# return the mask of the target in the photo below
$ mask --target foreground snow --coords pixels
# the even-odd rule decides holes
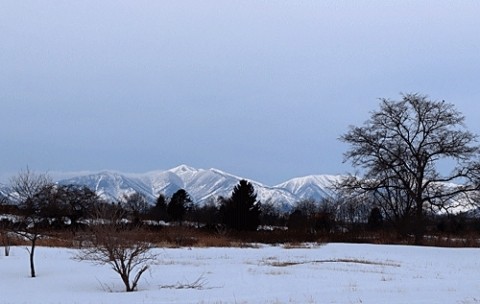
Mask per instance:
[[[282,247],[240,248],[204,248],[158,249],[159,260],[141,280],[138,292],[125,293],[119,277],[107,266],[99,266],[73,260],[76,250],[57,248],[39,248],[36,254],[37,278],[29,278],[28,252],[22,247],[13,247],[10,257],[0,256],[0,303],[208,303],[480,303],[480,249],[461,249],[374,245],[329,244],[324,246],[288,249]]]

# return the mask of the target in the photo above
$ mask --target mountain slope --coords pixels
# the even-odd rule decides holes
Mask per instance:
[[[298,198],[307,199],[312,199],[318,201],[330,197],[334,195],[334,185],[340,181],[340,176],[330,175],[311,175],[309,176],[301,177],[292,179],[276,186],[278,188],[284,189],[288,191]]]
[[[160,193],[170,196],[179,189],[185,189],[197,204],[202,204],[211,199],[221,196],[228,197],[234,188],[242,178],[216,169],[197,169],[184,165],[164,171],[154,171],[141,174],[125,174],[117,172],[106,171],[59,180],[59,184],[67,184],[84,185],[94,190],[102,197],[109,200],[115,200],[124,195],[135,191],[143,194],[152,204]],[[307,198],[319,200],[332,194],[331,190],[326,188],[335,177],[318,175],[294,179],[273,187],[268,186],[255,181],[249,180],[256,189],[258,200],[264,203],[271,203],[283,209],[292,205],[297,201]]]

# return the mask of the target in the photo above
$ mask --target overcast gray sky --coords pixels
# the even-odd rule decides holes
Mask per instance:
[[[367,119],[370,111],[377,109],[380,97],[399,99],[400,93],[420,92],[434,99],[454,103],[465,116],[470,131],[480,134],[480,2],[476,1],[189,1],[117,1],[33,1],[1,0],[0,5],[0,176],[9,176],[28,166],[37,171],[70,171],[111,169],[128,172],[142,172],[173,167],[184,163],[197,168],[216,168],[272,185],[294,177],[312,174],[336,174],[351,171],[350,165],[341,163],[347,146],[337,140],[352,125],[360,124]]]

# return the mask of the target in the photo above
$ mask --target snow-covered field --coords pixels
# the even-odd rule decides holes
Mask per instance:
[[[37,278],[29,278],[28,252],[22,247],[13,247],[9,257],[0,256],[0,303],[229,303],[480,303],[480,249],[462,249],[375,245],[329,244],[307,248],[291,248],[264,246],[257,248],[200,248],[158,249],[159,257],[158,264],[151,267],[151,271],[145,274],[140,283],[138,292],[125,293],[119,277],[107,266],[98,266],[72,259],[76,251],[71,249],[39,247],[36,252]]]

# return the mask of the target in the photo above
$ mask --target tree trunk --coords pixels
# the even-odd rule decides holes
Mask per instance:
[[[423,205],[423,201],[421,200],[417,200],[416,205],[416,212],[414,232],[414,244],[417,245],[422,245],[423,243],[424,235],[424,231],[425,227],[424,226]]]
[[[126,292],[132,292],[133,290],[133,288],[131,288],[129,279],[129,275],[125,274],[127,273],[121,273],[120,271],[120,275],[125,286],[126,290]]]
[[[2,241],[4,248],[4,253],[7,258],[10,254],[10,240],[8,235],[5,231],[5,233],[2,233]]]
[[[30,252],[30,262],[31,276],[32,278],[36,277],[34,262],[34,255],[36,244],[37,237],[35,235],[31,240],[31,248],[29,254]]]

